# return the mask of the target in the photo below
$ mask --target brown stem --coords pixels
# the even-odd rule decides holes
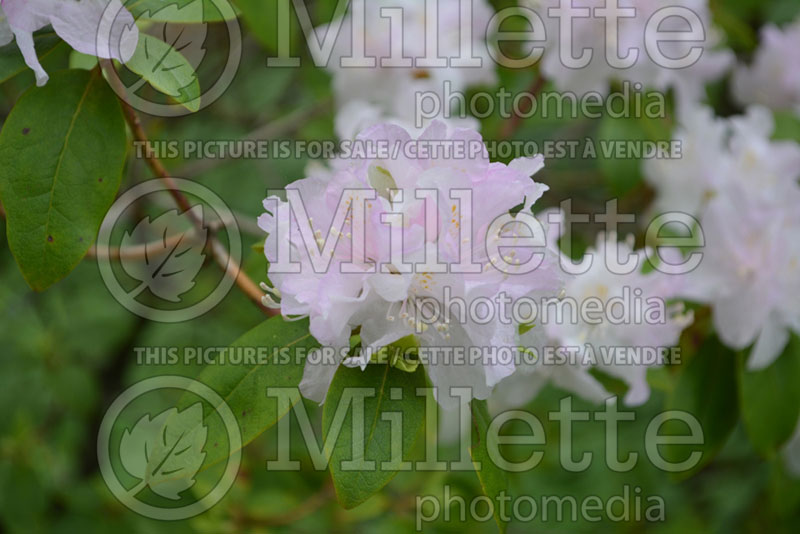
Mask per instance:
[[[218,265],[224,270],[225,274],[233,279],[240,290],[249,298],[266,314],[270,316],[277,315],[280,311],[263,306],[262,301],[263,292],[230,256],[220,242],[212,235],[209,239],[211,253]],[[106,71],[108,82],[114,87],[122,105],[125,118],[132,131],[134,139],[145,146],[149,146],[149,139],[136,112],[121,95],[125,95],[125,89],[122,85],[114,66],[110,60],[100,59],[100,65]],[[203,230],[203,224],[194,214],[191,209],[191,204],[186,196],[178,190],[172,178],[159,159],[150,151],[145,150],[145,160],[155,176],[163,182],[174,200],[181,210],[187,213],[198,230]]]
[[[145,259],[149,253],[147,251],[154,251],[164,252],[171,249],[187,237],[184,235],[180,234],[166,238],[166,240],[126,247],[104,247],[92,246],[87,253],[88,257],[100,258],[112,260],[136,260]]]
[[[500,133],[500,139],[506,139],[512,137],[522,124],[523,119],[521,115],[515,113],[503,123]],[[529,93],[534,96],[538,96],[538,95],[544,87],[547,79],[538,71],[535,79],[529,90]],[[530,109],[525,110],[520,110],[522,114],[528,113]]]

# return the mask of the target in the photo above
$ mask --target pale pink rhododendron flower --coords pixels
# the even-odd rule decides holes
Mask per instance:
[[[333,89],[339,111],[336,118],[336,132],[341,139],[352,139],[359,132],[372,125],[389,122],[420,133],[424,128],[417,130],[414,119],[417,115],[417,93],[432,92],[446,105],[445,82],[452,92],[463,92],[470,86],[496,83],[495,65],[487,50],[486,33],[493,11],[486,0],[438,0],[438,21],[426,14],[426,4],[435,4],[421,0],[370,0],[364,3],[364,24],[355,23],[356,43],[363,39],[364,56],[375,62],[372,67],[354,67],[347,64],[348,58],[359,57],[361,52],[353,49],[353,11],[359,2],[354,2],[342,20],[315,29],[317,42],[321,42],[332,28],[342,24],[326,66],[333,77]],[[438,56],[449,60],[445,66],[420,66],[418,59],[434,56],[427,31],[438,38]],[[396,30],[390,18],[398,10],[402,10],[402,36]],[[479,58],[480,66],[458,66],[456,58]],[[478,121],[453,119],[453,126],[475,128]],[[471,21],[462,20],[462,5],[471,5]],[[388,62],[396,58],[407,58],[400,66]],[[462,34],[472,33],[470,42],[462,43]]]
[[[735,70],[732,82],[733,96],[743,105],[759,104],[775,110],[800,111],[800,55],[796,52],[800,46],[800,20],[783,29],[770,24],[761,29],[761,41],[750,65],[741,65]]]
[[[138,30],[131,15],[118,0],[0,0],[0,45],[8,44],[14,39],[27,64],[35,73],[37,85],[44,85],[49,77],[42,67],[37,56],[32,33],[51,25],[56,34],[76,50],[82,53],[108,59],[116,59],[125,63],[133,54],[138,42]]]
[[[712,25],[707,0],[674,0],[666,3],[661,0],[529,0],[528,4],[539,14],[544,24],[547,39],[541,68],[544,75],[553,81],[559,90],[573,92],[580,96],[592,91],[607,95],[613,81],[643,84],[643,88],[665,92],[674,88],[680,109],[704,99],[704,85],[719,78],[728,70],[734,59],[731,51],[715,49],[720,41],[718,33]],[[646,32],[647,23],[660,9],[677,7],[687,8],[699,18],[704,34],[704,39],[687,41],[661,41],[658,47],[662,54],[669,59],[689,58],[690,65],[677,68],[666,62],[657,63],[645,46],[650,41],[651,50],[655,45],[655,35]],[[560,53],[569,53],[561,45],[560,19],[548,11],[563,4],[584,11],[572,18],[572,54],[574,59],[591,50],[592,57],[587,65],[577,68],[564,64]],[[612,7],[617,2],[621,9],[635,9],[635,15],[623,13],[617,21],[618,40],[607,34],[606,19],[595,13],[594,8]],[[688,32],[688,22],[680,16],[664,18],[658,27],[662,31]],[[612,55],[612,62],[608,61],[606,55],[607,46],[614,43],[619,60]],[[692,49],[703,49],[698,59],[693,63]],[[634,49],[639,52],[634,61]],[[592,9],[587,16],[586,8]]]
[[[535,293],[557,295],[562,285],[557,259],[545,251],[515,245],[520,237],[529,237],[536,222],[530,210],[547,188],[530,178],[543,166],[542,157],[515,160],[509,165],[490,162],[477,131],[452,129],[436,120],[421,135],[418,141],[440,141],[481,146],[481,150],[466,158],[444,157],[404,157],[402,152],[395,158],[337,159],[329,172],[320,171],[287,186],[287,195],[298,192],[305,208],[305,216],[275,197],[267,198],[259,224],[268,234],[264,249],[270,264],[269,278],[275,289],[266,288],[279,303],[285,318],[310,317],[310,333],[325,346],[348,348],[352,330],[358,328],[363,349],[378,349],[414,334],[421,347],[500,348],[516,349],[519,345],[519,325],[496,320],[485,323],[463,309],[477,299],[492,299],[502,293],[512,299]],[[514,372],[516,362],[503,360],[467,362],[433,358],[425,364],[428,375],[440,392],[436,398],[444,405],[456,402],[448,394],[452,386],[472,388],[473,397],[486,399],[497,382]],[[346,357],[340,354],[336,360],[317,365],[310,356],[300,388],[306,397],[322,402],[337,367]],[[356,140],[366,142],[412,143],[411,135],[395,125],[377,125],[360,134]],[[278,267],[282,244],[299,266],[296,273],[283,272]],[[368,350],[346,361],[349,366],[368,366]],[[490,242],[502,240],[503,265],[489,251]],[[362,212],[367,225],[365,235],[359,236],[357,219]],[[470,268],[460,272],[456,265],[471,252]],[[281,213],[291,213],[291,225],[281,224]],[[387,224],[389,216],[403,217],[398,224]],[[445,270],[426,267],[437,259]],[[331,263],[315,271],[314,261]],[[466,193],[472,200],[455,200]],[[505,223],[497,228],[497,218]],[[521,207],[513,216],[508,212]]]

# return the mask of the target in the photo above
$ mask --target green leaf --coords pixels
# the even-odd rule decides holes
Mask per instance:
[[[271,53],[275,53],[278,49],[278,0],[235,0],[242,13],[242,17],[248,28],[260,43]],[[295,39],[300,29],[293,12],[290,16],[290,38]]]
[[[202,0],[202,10],[195,9],[198,0],[170,0],[166,2],[162,0],[129,0],[123,3],[137,20],[145,20],[166,22],[185,23],[217,22],[235,19],[237,15],[235,8],[227,1],[217,2],[210,0]]]
[[[768,21],[779,25],[790,24],[795,20],[800,12],[800,4],[794,0],[772,0],[774,1],[759,3],[764,13],[764,18]]]
[[[97,57],[88,54],[84,54],[75,50],[71,50],[69,57],[69,69],[78,69],[91,70],[97,66],[98,62]]]
[[[140,76],[157,90],[163,93],[193,112],[199,111],[200,107],[201,88],[195,70],[189,61],[183,55],[170,45],[152,36],[142,33],[139,39],[135,53],[126,64],[129,69]]]
[[[74,70],[55,73],[46,86],[30,88],[20,99],[6,121],[0,134],[0,195],[8,216],[7,233],[9,246],[28,284],[37,291],[44,290],[71,272],[84,256],[95,238],[99,227],[118,190],[126,154],[126,136],[124,120],[117,98],[97,71]]]
[[[507,525],[502,519],[500,494],[508,491],[508,478],[507,473],[496,465],[489,456],[489,426],[491,421],[486,400],[476,400],[471,401],[472,423],[472,443],[469,450],[483,492],[494,504],[494,517],[500,532],[504,533]],[[496,434],[491,446],[497,449]]]
[[[765,369],[754,372],[747,370],[742,357],[739,362],[740,408],[745,428],[750,439],[756,450],[766,457],[772,457],[780,446],[791,437],[800,416],[800,357],[800,338],[793,334],[784,352],[774,363]]]
[[[775,130],[772,137],[776,140],[788,140],[798,142],[800,142],[800,118],[793,112],[774,112],[775,126]]]
[[[710,462],[722,447],[737,424],[739,414],[737,396],[736,355],[733,351],[723,346],[717,338],[713,337],[705,341],[698,351],[681,372],[674,389],[667,402],[668,410],[688,412],[696,419],[703,431],[704,440],[701,445],[663,445],[663,457],[669,461],[676,463],[686,460],[689,454],[688,448],[702,453],[700,460],[692,469],[678,474],[677,478],[689,477]],[[686,435],[686,425],[682,421],[668,420],[663,427],[663,435]]]
[[[277,400],[266,395],[267,388],[297,387],[302,379],[305,354],[319,345],[308,331],[308,321],[285,322],[281,317],[274,317],[263,322],[235,341],[230,347],[231,352],[248,348],[255,348],[264,351],[268,358],[256,358],[244,364],[216,363],[203,370],[197,380],[213,389],[220,395],[239,421],[243,446],[250,442],[278,421],[287,412],[279,412]],[[233,451],[226,451],[223,446],[215,447],[214,443],[226,443],[228,439],[225,427],[206,420],[209,428],[207,457],[203,469],[227,458]],[[194,404],[197,397],[185,396],[178,405],[184,407]],[[283,349],[289,356],[285,361],[273,356]]]
[[[28,69],[18,48],[16,42],[12,42],[7,45],[0,48],[0,83],[3,83]],[[34,35],[34,44],[40,61],[43,61],[57,50],[67,46],[55,33],[51,32],[45,33]]]
[[[392,456],[392,449],[399,446],[401,452],[407,454],[413,446],[423,426],[425,410],[425,396],[417,396],[416,389],[426,387],[425,373],[421,366],[412,374],[384,364],[368,364],[365,370],[340,366],[337,370],[327,394],[323,410],[323,434],[330,463],[330,470],[339,503],[348,510],[364,502],[387,484],[397,473],[398,467]],[[339,406],[348,388],[370,388],[374,394],[363,399],[363,429],[355,427],[353,406]],[[342,410],[347,409],[341,428],[335,442],[329,444],[328,435],[335,427],[337,409]],[[342,463],[350,460],[375,462],[373,469],[344,469]],[[392,431],[392,423],[381,416],[392,413],[402,416],[402,430]]]

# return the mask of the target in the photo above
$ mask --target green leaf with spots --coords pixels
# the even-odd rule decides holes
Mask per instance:
[[[0,137],[0,196],[8,216],[7,235],[9,246],[28,284],[37,291],[44,290],[70,273],[86,254],[96,236],[98,229],[118,190],[127,151],[125,125],[119,102],[98,71],[73,70],[55,73],[44,87],[33,87],[22,96],[4,124]]]
[[[488,431],[491,421],[486,400],[476,400],[471,401],[472,443],[469,450],[483,492],[494,504],[494,518],[501,533],[505,532],[507,524],[501,519],[504,515],[500,507],[503,502],[499,499],[500,493],[508,493],[508,474],[493,462],[488,452],[490,446],[496,449],[498,446],[496,433],[490,436]]]
[[[425,395],[417,396],[416,389],[426,387],[425,373],[421,366],[412,374],[384,364],[368,364],[365,370],[340,366],[337,370],[326,397],[323,412],[323,434],[330,463],[330,470],[339,503],[348,510],[360,505],[386,485],[398,472],[400,463],[411,450],[423,426],[425,410]],[[364,388],[365,396],[358,395],[359,388]],[[355,461],[356,465],[348,465],[348,461]],[[335,441],[328,440],[329,433]]]
[[[235,341],[229,348],[226,355],[239,354],[243,359],[249,350],[250,356],[243,365],[238,358],[231,364],[230,359],[210,365],[197,377],[198,381],[210,387],[219,394],[238,420],[243,447],[277,422],[287,412],[281,411],[276,398],[267,396],[267,388],[282,388],[297,387],[302,379],[305,357],[310,350],[318,347],[318,342],[309,334],[308,320],[287,322],[280,317],[274,317],[263,322]],[[224,425],[207,417],[204,422],[208,427],[207,456],[203,469],[225,459],[234,452],[223,446],[229,440]],[[183,409],[196,402],[196,396],[186,395],[178,405]]]

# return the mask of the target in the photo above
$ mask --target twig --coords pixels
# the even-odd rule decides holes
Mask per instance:
[[[235,222],[241,232],[259,238],[263,241],[266,236],[265,232],[258,226],[255,217],[230,209],[233,218],[221,214],[219,222],[221,227]],[[153,204],[160,207],[165,208],[172,206],[172,201],[162,196],[154,196],[152,200]]]
[[[211,253],[215,260],[224,270],[226,275],[234,280],[238,288],[260,308],[267,315],[277,315],[279,310],[268,308],[262,304],[263,293],[259,288],[230,256],[213,234],[209,239]],[[106,72],[109,83],[115,87],[121,103],[126,120],[130,127],[135,139],[146,146],[150,142],[136,112],[120,95],[125,95],[125,90],[120,81],[113,64],[110,60],[100,59],[100,65]],[[159,159],[153,154],[148,154],[145,159],[153,174],[162,181],[180,209],[186,212],[198,230],[202,230],[203,222],[199,220],[191,209],[191,204],[186,196],[177,189],[173,180]]]
[[[167,238],[166,240],[126,247],[99,247],[95,245],[91,247],[87,253],[88,257],[108,259],[111,260],[138,260],[146,258],[149,255],[156,255],[170,250],[187,237],[183,234],[179,234]]]
[[[530,108],[526,110],[519,110],[521,114],[514,114],[504,122],[500,132],[500,139],[509,139],[518,129],[521,126],[523,119],[521,115],[529,112]],[[528,92],[533,96],[538,96],[538,95],[544,87],[547,79],[538,71],[535,79]]]

